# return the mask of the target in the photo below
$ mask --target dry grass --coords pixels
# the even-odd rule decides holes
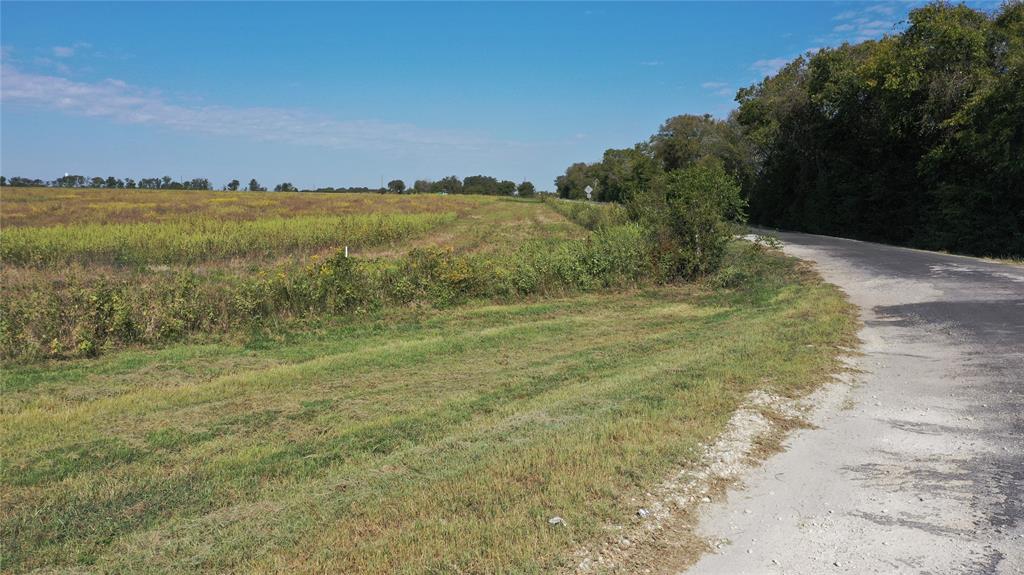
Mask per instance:
[[[208,191],[29,188],[3,187],[0,191],[4,227],[30,227],[92,223],[125,224],[145,222],[173,221],[200,215],[221,220],[242,221],[274,217],[379,213],[401,213],[454,212],[462,215],[479,210],[489,199],[473,196],[398,195],[267,192],[226,192]]]

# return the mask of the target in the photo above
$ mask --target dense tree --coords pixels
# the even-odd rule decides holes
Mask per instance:
[[[7,185],[7,181],[6,177],[2,176],[0,176],[0,186],[5,186]]]
[[[501,180],[495,188],[495,195],[510,196],[515,195],[517,188],[515,182],[508,180]]]
[[[277,192],[293,192],[297,191],[295,186],[289,182],[285,182],[275,186],[274,191]]]
[[[567,199],[586,199],[585,189],[588,186],[596,190],[598,184],[597,171],[592,166],[585,163],[575,163],[568,167],[564,175],[557,177],[555,181],[556,192],[559,197]]]
[[[226,186],[227,190],[232,191],[237,191],[240,187],[241,185],[238,179],[232,179]]]
[[[432,191],[433,183],[428,180],[416,180],[413,185],[412,192],[417,194],[422,193],[429,193]]]
[[[388,192],[392,193],[401,194],[405,192],[406,186],[404,181],[400,179],[395,179],[388,182],[387,187]]]
[[[250,180],[247,190],[252,191],[266,191],[265,188],[261,187],[257,180],[254,178]]]
[[[965,7],[936,2],[911,11],[906,31],[881,40],[823,50],[791,62],[777,74],[739,93],[736,121],[742,126],[760,164],[756,179],[747,188],[752,219],[764,224],[821,233],[979,254],[1024,254],[1024,107],[1024,4],[1008,2],[993,16]]]
[[[536,195],[536,191],[535,187],[533,183],[529,181],[524,181],[519,184],[516,190],[518,196],[526,198],[534,197]]]
[[[463,182],[455,175],[443,178],[435,183],[434,188],[435,193],[459,194],[463,193]]]

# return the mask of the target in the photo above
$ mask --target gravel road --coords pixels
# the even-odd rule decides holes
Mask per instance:
[[[747,474],[742,486],[729,493],[727,501],[707,506],[699,522],[699,534],[722,544],[686,572],[692,574],[949,573],[1024,574],[1024,286],[1024,268],[976,259],[812,235],[778,233],[787,253],[815,263],[826,280],[841,287],[861,309],[863,354],[851,362],[860,371],[852,385],[836,384],[817,394],[821,406],[811,418],[818,427],[793,434],[786,442],[786,450]]]

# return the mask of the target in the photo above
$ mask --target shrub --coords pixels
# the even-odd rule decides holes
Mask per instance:
[[[740,195],[740,187],[716,159],[696,163],[686,168],[666,173],[658,177],[649,189],[635,194],[627,205],[630,216],[648,229],[660,270],[667,278],[690,278],[707,274],[715,270],[720,263],[732,234],[730,222],[743,220],[745,205]]]

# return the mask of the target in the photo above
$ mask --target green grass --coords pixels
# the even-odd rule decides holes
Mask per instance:
[[[838,346],[851,344],[856,320],[841,294],[789,260],[736,244],[723,277],[701,284],[500,305],[477,304],[443,311],[389,310],[344,323],[326,320],[233,344],[228,342],[116,352],[100,358],[11,367],[3,371],[0,422],[2,568],[9,572],[83,569],[101,572],[172,573],[187,571],[384,573],[477,572],[545,573],[571,564],[573,549],[602,536],[604,524],[626,522],[635,512],[628,502],[677,467],[697,463],[697,445],[714,437],[749,390],[764,388],[791,395],[803,394],[838,367]],[[566,528],[552,528],[546,520],[556,514],[566,519]]]

